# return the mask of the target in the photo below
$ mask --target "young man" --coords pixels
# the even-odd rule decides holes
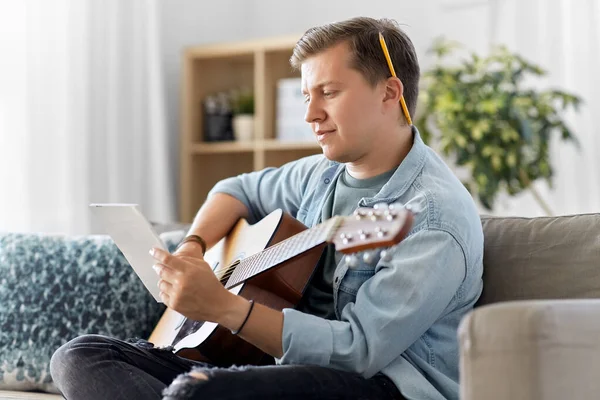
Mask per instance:
[[[284,166],[233,177],[216,184],[196,217],[189,234],[198,235],[210,246],[220,240],[241,217],[253,223],[279,207],[310,227],[334,215],[349,215],[358,206],[398,202],[420,209],[409,235],[387,256],[349,268],[332,248],[328,248],[298,308],[279,312],[226,291],[203,259],[203,245],[188,241],[172,255],[154,250],[162,298],[167,305],[191,319],[212,321],[239,333],[241,337],[276,358],[277,366],[219,369],[184,359],[166,351],[92,335],[80,337],[59,348],[51,362],[52,376],[67,399],[151,399],[163,396],[168,399],[288,398],[301,399],[458,399],[458,356],[457,327],[462,317],[471,310],[481,291],[483,236],[478,214],[471,197],[442,161],[423,143],[416,128],[407,123],[398,100],[404,95],[410,114],[414,115],[418,92],[419,68],[413,44],[393,21],[358,18],[309,29],[296,45],[291,62],[302,71],[302,89],[306,97],[306,121],[311,125],[324,154],[305,158]],[[378,37],[382,31],[399,78],[391,77]]]

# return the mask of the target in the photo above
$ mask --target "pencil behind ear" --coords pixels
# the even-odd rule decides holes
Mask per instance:
[[[397,78],[389,53],[383,34],[379,31],[379,40],[383,51],[387,61],[390,72],[393,77]],[[406,119],[409,125],[412,125],[412,122],[403,94],[401,94],[400,99],[401,106]],[[400,80],[401,86],[402,84]]]

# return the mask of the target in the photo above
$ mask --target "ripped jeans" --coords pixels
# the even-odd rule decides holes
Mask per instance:
[[[199,399],[371,399],[404,399],[389,378],[379,374],[368,380],[356,374],[319,366],[299,365],[282,365],[274,366],[217,368],[207,364],[193,361],[180,357],[170,351],[156,348],[150,343],[143,341],[134,344],[99,335],[86,335],[77,338],[60,347],[53,355],[50,367],[53,380],[67,400],[107,400],[164,399],[168,400]],[[189,375],[189,371],[200,372],[206,376],[206,380]]]

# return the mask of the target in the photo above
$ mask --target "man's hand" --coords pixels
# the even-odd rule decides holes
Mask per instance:
[[[159,249],[151,249],[151,255],[158,261],[153,267],[160,278],[159,282],[160,296],[162,300],[168,307],[193,320],[217,322],[226,315],[231,314],[231,310],[239,308],[241,304],[240,300],[247,303],[245,299],[239,297],[227,291],[204,260],[200,246],[196,246],[192,243],[186,243],[173,255]]]
[[[275,357],[281,357],[283,353],[282,341],[283,321],[283,313],[264,306],[260,304],[256,304],[252,311],[252,315],[249,315],[250,305],[247,299],[230,292],[223,286],[209,266],[195,249],[186,249],[182,246],[176,254],[172,255],[165,251],[158,249],[152,249],[151,254],[158,262],[153,266],[160,278],[159,285],[161,299],[168,307],[193,320],[215,322],[224,327],[233,331],[238,329],[246,318],[250,317],[239,336]]]

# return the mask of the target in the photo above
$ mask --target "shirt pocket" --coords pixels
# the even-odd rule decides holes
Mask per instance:
[[[297,213],[296,215],[296,219],[306,225],[306,223],[307,209],[303,208],[300,208]]]
[[[359,289],[365,282],[373,276],[375,272],[375,268],[367,265],[362,264],[356,268],[348,269],[341,281],[339,286],[337,304],[339,313],[341,316],[341,310],[349,303],[354,303],[356,300],[356,296]]]

